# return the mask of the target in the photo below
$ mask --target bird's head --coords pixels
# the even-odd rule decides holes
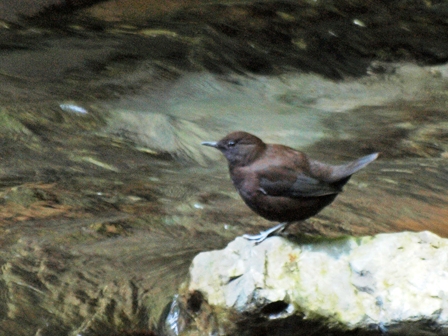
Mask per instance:
[[[249,133],[241,131],[237,131],[229,134],[217,142],[201,142],[202,145],[213,147],[221,151],[228,161],[230,167],[243,166],[249,165],[255,160],[264,152],[266,145],[261,139]]]

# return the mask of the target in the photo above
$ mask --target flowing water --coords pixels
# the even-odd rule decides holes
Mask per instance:
[[[229,180],[225,159],[211,148],[200,146],[200,141],[217,140],[233,130],[246,130],[266,141],[285,144],[306,151],[311,157],[333,163],[347,161],[372,152],[381,152],[380,159],[353,177],[337,200],[320,214],[289,230],[314,235],[362,235],[409,230],[428,230],[448,237],[446,222],[447,210],[448,109],[446,101],[448,66],[429,57],[428,49],[443,58],[444,43],[436,47],[427,30],[425,46],[410,38],[408,47],[378,61],[379,50],[369,49],[355,55],[351,50],[321,50],[326,56],[316,60],[320,48],[311,44],[312,36],[297,19],[318,16],[317,22],[330,36],[347,33],[333,11],[302,3],[299,9],[290,4],[266,2],[270,5],[230,5],[192,9],[146,25],[107,24],[98,28],[99,23],[86,20],[50,28],[38,24],[1,28],[3,50],[0,54],[0,237],[2,274],[0,280],[0,335],[150,335],[165,307],[187,275],[191,259],[201,251],[221,248],[237,236],[273,225],[253,213],[243,204]],[[362,14],[358,7],[357,16],[347,18],[354,32],[383,16]],[[282,52],[288,36],[299,26],[308,33],[291,37],[295,49]],[[201,14],[205,9],[214,12],[214,20]],[[315,50],[316,54],[300,55],[304,48]],[[238,27],[249,17],[246,29]]]

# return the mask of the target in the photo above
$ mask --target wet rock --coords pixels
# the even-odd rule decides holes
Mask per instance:
[[[79,256],[58,248],[47,246],[40,246],[29,240],[23,240],[16,252],[16,257],[7,262],[2,261],[1,270],[0,295],[4,298],[5,307],[0,306],[0,330],[3,335],[54,335],[83,334],[87,335],[111,332],[117,329],[142,329],[146,327],[148,314],[142,301],[144,293],[132,279],[117,279],[109,278],[105,269],[96,268],[86,271],[88,261]],[[69,269],[75,264],[79,265],[76,270]]]
[[[140,146],[145,146],[154,152],[162,155],[165,154],[181,159],[192,159],[202,165],[206,165],[209,160],[208,154],[197,146],[199,143],[209,136],[211,132],[190,121],[164,114],[158,113],[130,111],[128,110],[121,110],[113,113],[108,125],[108,132],[125,139],[128,139]]]
[[[20,17],[36,14],[44,9],[53,5],[59,5],[66,1],[54,0],[42,0],[30,2],[28,1],[22,1],[3,1],[0,5],[0,18],[3,20],[14,21],[18,21]]]
[[[213,307],[213,312],[207,311],[207,316],[196,316],[195,321],[199,329],[205,330],[204,321],[218,321],[220,334],[234,334],[236,330],[246,330],[245,335],[253,334],[262,325],[268,328],[283,321],[285,329],[283,334],[303,335],[298,330],[306,330],[312,324],[321,331],[331,327],[332,334],[380,334],[387,331],[392,334],[415,335],[439,335],[448,333],[448,241],[428,231],[416,233],[406,232],[391,234],[382,234],[357,238],[350,237],[331,240],[293,242],[280,237],[273,237],[258,245],[239,238],[231,242],[225,249],[200,253],[193,261],[190,271],[190,279],[183,289],[185,302],[194,302],[195,311],[189,310],[192,317],[200,310],[201,302],[196,299],[200,291],[204,303]]]
[[[235,1],[231,2],[187,1],[172,1],[163,3],[152,1],[103,1],[99,4],[79,11],[74,10],[98,1],[86,0],[68,1],[72,6],[64,5],[65,1],[47,0],[58,5],[31,17],[28,21],[39,27],[60,28],[86,35],[91,31],[103,31],[108,33],[114,44],[113,51],[99,50],[98,46],[107,44],[108,38],[104,36],[89,47],[90,57],[79,50],[66,45],[56,55],[53,49],[50,55],[34,51],[32,57],[15,53],[12,58],[3,57],[1,66],[8,69],[8,73],[24,75],[31,79],[42,76],[50,79],[67,73],[64,69],[90,68],[86,63],[95,64],[97,68],[109,68],[111,59],[126,61],[142,57],[155,61],[156,68],[161,66],[173,73],[187,69],[195,71],[205,69],[214,73],[236,73],[277,74],[293,69],[320,74],[333,79],[390,72],[386,66],[371,66],[371,61],[386,62],[404,60],[416,60],[423,64],[440,64],[446,62],[448,51],[446,40],[440,38],[446,29],[446,5],[439,3],[420,0],[395,2],[386,5],[380,2],[350,1],[337,3],[309,1],[290,2],[286,1]],[[125,49],[120,52],[117,47],[117,35],[142,35],[119,37]],[[31,15],[39,11],[29,6],[25,14]],[[92,37],[79,41],[84,47]],[[6,19],[14,19],[15,13],[7,13]],[[11,47],[17,48],[16,39],[12,39]],[[35,65],[41,62],[51,65],[47,66]]]
[[[20,121],[16,119],[3,109],[0,109],[0,132],[2,139],[7,137],[12,138],[22,137],[29,138],[35,140],[31,131],[24,125]]]

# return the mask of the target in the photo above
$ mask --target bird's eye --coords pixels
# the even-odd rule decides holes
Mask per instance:
[[[234,147],[236,143],[234,142],[236,141],[229,141],[227,145],[229,146],[227,147]]]

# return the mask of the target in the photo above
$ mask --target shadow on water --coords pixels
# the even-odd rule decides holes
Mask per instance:
[[[224,159],[212,150],[199,146],[203,140],[217,140],[230,131],[241,129],[256,134],[268,142],[283,143],[303,150],[315,158],[337,163],[379,150],[381,158],[351,180],[340,197],[317,216],[291,228],[291,232],[329,236],[362,235],[409,230],[429,230],[447,238],[446,205],[448,134],[446,95],[448,71],[446,65],[418,66],[409,59],[442,63],[445,46],[428,43],[417,52],[417,39],[410,39],[407,51],[393,49],[383,61],[409,60],[401,63],[374,62],[385,51],[374,49],[374,37],[382,35],[381,22],[389,16],[362,15],[362,7],[343,20],[342,10],[278,3],[205,6],[207,10],[222,16],[204,16],[200,6],[174,12],[160,20],[141,27],[98,23],[87,25],[85,16],[62,27],[1,28],[3,51],[0,55],[0,233],[2,276],[0,280],[0,333],[7,335],[150,335],[164,307],[186,277],[191,260],[198,252],[221,248],[236,236],[272,225],[247,209],[231,185]],[[357,53],[339,50],[333,60],[336,35],[346,32],[343,42],[351,39],[347,26],[356,36]],[[429,36],[432,27],[417,21],[422,36]],[[299,17],[315,22],[315,30],[299,25]],[[329,40],[323,57],[315,59],[326,35]],[[271,335],[260,323],[255,331]],[[372,27],[370,37],[359,23]],[[389,46],[399,42],[389,37]],[[408,22],[403,11],[399,20]]]

